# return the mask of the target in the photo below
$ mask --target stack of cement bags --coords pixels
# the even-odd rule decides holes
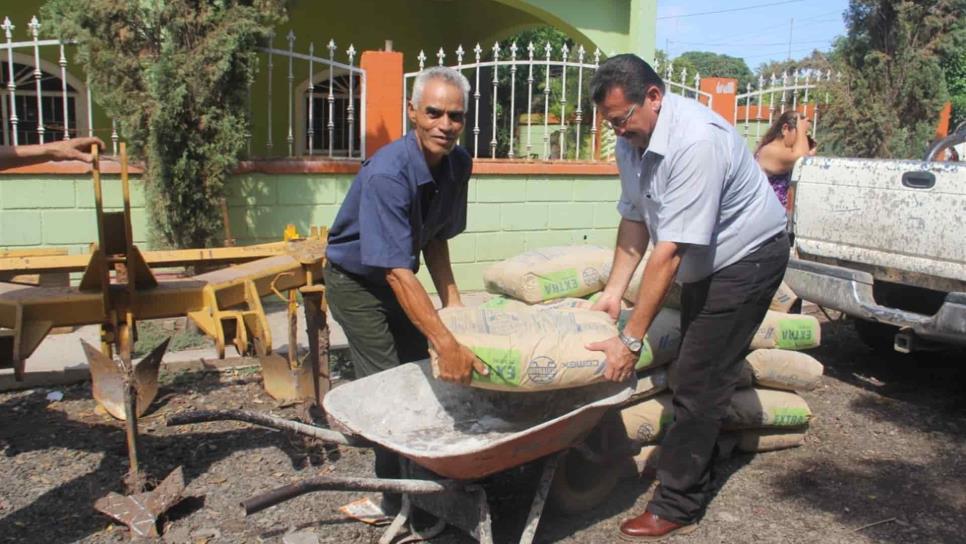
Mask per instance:
[[[775,349],[757,349],[748,354],[743,362],[744,368],[737,390],[724,416],[724,430],[719,449],[725,451],[761,452],[798,446],[803,442],[812,414],[806,402],[796,392],[812,390],[820,384],[823,367],[816,359],[804,353]],[[674,417],[666,370],[658,367],[639,376],[636,391],[629,405],[623,408],[620,414],[629,445],[636,453],[635,460],[641,470],[653,463],[659,453],[658,443]]]

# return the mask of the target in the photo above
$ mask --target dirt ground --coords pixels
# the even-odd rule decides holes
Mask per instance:
[[[816,414],[804,447],[754,456],[742,454],[720,462],[717,469],[720,490],[696,533],[670,542],[718,543],[767,542],[887,542],[892,543],[963,542],[966,520],[966,356],[962,352],[911,357],[875,355],[860,344],[849,322],[824,322],[822,347],[810,352],[827,366],[823,387],[804,395]],[[370,475],[371,453],[344,447],[339,458],[330,460],[318,445],[283,433],[230,422],[166,428],[165,416],[186,410],[242,408],[295,417],[294,407],[280,407],[263,392],[255,371],[169,376],[152,410],[142,421],[142,461],[151,477],[159,479],[177,466],[184,466],[188,497],[165,518],[163,543],[278,542],[295,530],[315,536],[320,543],[376,543],[382,530],[346,520],[337,509],[358,493],[314,493],[245,518],[239,501],[284,483],[319,474]],[[126,542],[127,530],[92,510],[93,501],[111,491],[123,491],[121,478],[128,466],[122,425],[95,411],[88,383],[62,388],[63,401],[47,401],[48,389],[0,394],[0,543]],[[648,500],[650,482],[627,478],[604,504],[582,515],[545,514],[537,542],[614,542],[617,524],[628,514],[640,512]],[[505,477],[490,489],[505,510],[516,508],[528,491]],[[433,542],[452,544],[474,542],[452,527]]]

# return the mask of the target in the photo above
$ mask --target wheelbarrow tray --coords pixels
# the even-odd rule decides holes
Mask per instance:
[[[477,479],[514,467],[575,445],[595,426],[606,410],[625,401],[634,390],[633,384],[608,382],[577,388],[550,391],[518,393],[484,390],[445,382],[432,377],[428,362],[411,363],[336,387],[324,398],[324,408],[333,427],[364,438],[398,453],[429,470],[444,477],[463,480]]]

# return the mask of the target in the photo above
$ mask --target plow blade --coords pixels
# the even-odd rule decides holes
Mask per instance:
[[[277,354],[271,354],[259,358],[265,391],[273,398],[280,401],[309,401],[315,398],[315,390],[313,386],[313,373],[312,366],[306,356],[295,368],[291,367],[287,359]]]
[[[109,358],[88,343],[81,341],[88,361],[91,374],[93,396],[102,407],[116,419],[125,420],[125,385],[129,380],[133,381],[137,394],[137,407],[136,414],[139,418],[147,409],[158,393],[158,377],[160,364],[170,339],[166,339],[141,360],[133,363],[133,369],[129,371],[119,359]]]

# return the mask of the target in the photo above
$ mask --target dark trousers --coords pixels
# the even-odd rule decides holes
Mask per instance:
[[[783,277],[789,257],[789,243],[786,235],[781,233],[745,258],[716,272],[703,280],[683,285],[681,320],[682,341],[678,357],[669,367],[669,385],[673,394],[674,420],[661,443],[661,454],[658,462],[657,477],[660,484],[646,509],[654,514],[677,523],[694,523],[701,515],[713,495],[712,469],[716,454],[716,445],[725,411],[730,402],[740,376],[741,361]]]
[[[363,378],[408,362],[429,358],[426,337],[414,326],[401,307],[394,293],[388,285],[375,283],[344,271],[327,262],[324,272],[327,300],[333,317],[342,327],[347,337],[356,378]],[[375,447],[375,473],[378,478],[400,478],[399,456],[393,451],[380,447]],[[398,507],[399,495],[385,495],[390,507]]]

